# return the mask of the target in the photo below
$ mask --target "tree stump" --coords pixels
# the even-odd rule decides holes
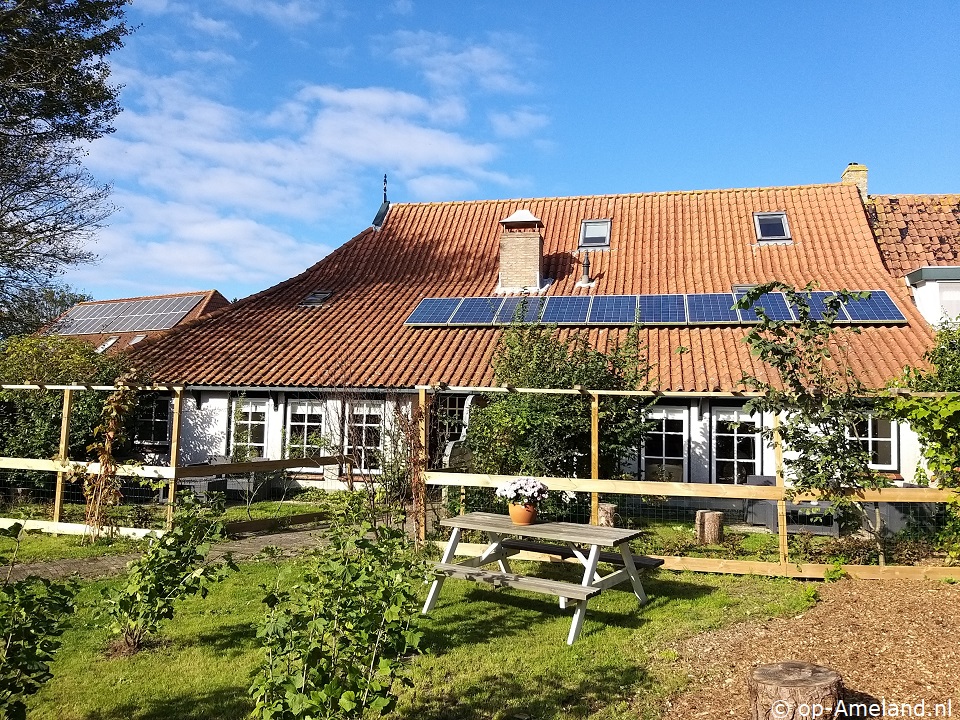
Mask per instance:
[[[824,720],[832,720],[835,716],[835,709],[843,691],[842,678],[837,672],[828,668],[808,663],[788,661],[754,668],[748,680],[748,687],[751,704],[750,720],[805,720],[814,717]]]
[[[703,545],[720,544],[723,540],[723,521],[724,515],[722,512],[701,510],[696,513],[695,525],[697,544]]]
[[[615,517],[617,505],[612,503],[598,503],[598,526],[613,527],[616,527]]]

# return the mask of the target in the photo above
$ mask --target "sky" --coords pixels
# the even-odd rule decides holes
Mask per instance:
[[[369,226],[382,200],[384,173],[392,203],[605,194],[836,182],[849,161],[868,165],[870,194],[960,193],[960,18],[955,1],[918,3],[883,1],[596,2],[393,0],[133,0],[126,17],[139,28],[110,59],[124,111],[115,120],[116,132],[91,144],[87,164],[98,181],[112,184],[115,211],[91,248],[101,261],[69,271],[63,281],[99,299],[215,289],[232,299],[258,292],[297,274]]]

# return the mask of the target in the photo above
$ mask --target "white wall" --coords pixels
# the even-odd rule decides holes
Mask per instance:
[[[225,455],[227,451],[227,423],[229,415],[228,398],[227,393],[201,393],[199,407],[194,394],[187,392],[184,397],[180,439],[179,464],[184,465],[206,461],[210,455]]]

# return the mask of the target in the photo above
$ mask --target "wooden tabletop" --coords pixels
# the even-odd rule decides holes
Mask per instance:
[[[514,535],[590,545],[611,546],[638,538],[643,532],[635,529],[607,527],[576,523],[558,522],[544,522],[526,526],[514,524],[508,515],[482,512],[473,512],[441,520],[440,524],[444,526]]]

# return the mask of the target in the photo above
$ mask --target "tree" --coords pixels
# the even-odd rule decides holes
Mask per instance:
[[[68,267],[95,259],[85,248],[92,234],[113,209],[105,202],[110,188],[97,184],[82,165],[83,149],[79,143],[93,140],[113,131],[110,123],[120,110],[118,100],[119,86],[109,83],[110,70],[105,58],[120,46],[131,28],[122,21],[122,13],[129,0],[0,0],[0,317],[10,315],[23,293],[53,287],[52,280]]]
[[[488,405],[473,409],[467,436],[475,471],[503,474],[574,477],[589,477],[591,441],[590,397],[581,396],[511,393],[488,396]],[[585,334],[576,333],[562,338],[553,326],[514,323],[503,332],[493,362],[495,384],[534,388],[573,388],[578,385],[591,390],[633,390],[647,388],[649,369],[636,329],[631,330],[623,343],[613,345],[607,353],[594,348]],[[600,471],[603,478],[619,474],[622,461],[635,456],[648,426],[643,413],[650,401],[621,397],[602,397],[600,405]]]
[[[11,293],[6,307],[0,310],[0,339],[18,335],[26,335],[31,334],[48,325],[65,312],[79,303],[91,300],[91,296],[77,292],[68,286],[54,285],[47,287],[31,287],[14,294]]]

